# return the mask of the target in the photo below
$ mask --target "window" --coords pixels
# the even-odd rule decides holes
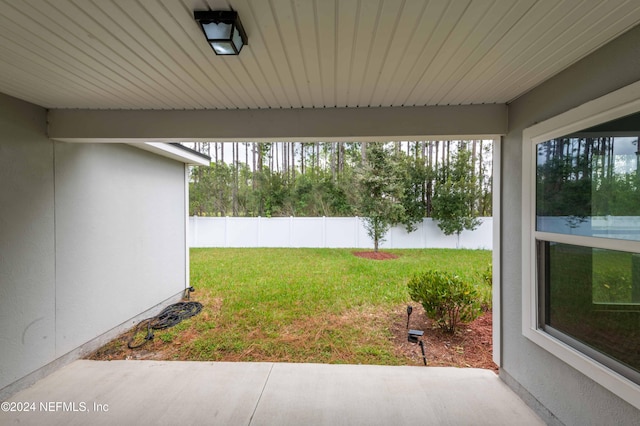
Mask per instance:
[[[581,137],[573,136],[554,139],[537,144],[536,175],[536,229],[543,232],[640,241],[640,179],[638,135],[640,135],[640,114],[635,114],[627,118],[635,121],[634,137],[615,137],[603,132],[580,132]]]
[[[640,111],[640,82],[525,130],[523,157],[523,335],[554,354],[640,409]]]

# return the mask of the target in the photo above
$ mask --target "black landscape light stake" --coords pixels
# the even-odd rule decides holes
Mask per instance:
[[[424,344],[421,338],[424,334],[425,333],[421,330],[416,330],[410,329],[408,332],[408,341],[411,343],[418,343],[421,349],[422,353],[423,360],[425,367],[427,364],[426,357],[425,353]]]
[[[425,352],[424,345],[424,343],[421,339],[419,342],[419,345],[421,349],[423,360],[424,365],[426,366],[427,364]]]
[[[406,328],[409,329],[409,323],[410,317],[412,313],[413,309],[411,305],[408,305],[407,308],[407,324]]]

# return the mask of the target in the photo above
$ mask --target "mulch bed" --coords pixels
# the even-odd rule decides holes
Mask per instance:
[[[386,260],[395,259],[399,256],[394,254],[384,252],[363,251],[365,252],[353,252],[353,255],[363,258],[377,260]]]
[[[428,366],[443,366],[468,367],[490,369],[497,373],[499,367],[492,361],[492,312],[490,311],[484,313],[473,322],[466,324],[461,324],[454,334],[447,333],[431,320],[427,318],[421,305],[413,304],[413,311],[410,319],[409,328],[425,331],[423,338]],[[418,344],[408,342],[406,305],[397,308],[394,321],[390,329],[394,337],[394,342],[397,352],[407,358],[409,365],[423,365],[422,355]]]

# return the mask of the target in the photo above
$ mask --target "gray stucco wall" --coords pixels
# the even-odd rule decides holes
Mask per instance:
[[[559,420],[568,425],[638,424],[640,417],[639,411],[522,336],[521,329],[521,175],[522,132],[525,128],[575,107],[588,101],[640,80],[640,27],[637,27],[592,54],[512,103],[509,107],[509,131],[504,140],[502,151],[502,257],[501,261],[502,285],[502,374],[515,389],[521,385],[536,400],[544,406]]]
[[[53,145],[45,136],[46,114],[44,109],[0,95],[0,389],[55,358],[55,270]]]
[[[75,144],[55,143],[55,200],[56,270],[56,355],[60,356],[87,341],[177,293],[185,288],[185,180],[184,164],[126,145],[108,144]]]
[[[0,94],[0,389],[32,372],[182,291],[186,287],[185,228],[185,165],[130,146],[115,144],[69,144],[51,141],[46,136],[46,114],[44,109]]]

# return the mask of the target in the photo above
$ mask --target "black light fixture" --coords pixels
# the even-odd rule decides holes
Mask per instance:
[[[194,11],[194,18],[199,24],[209,44],[217,55],[238,55],[243,46],[247,44],[247,36],[236,11]]]

